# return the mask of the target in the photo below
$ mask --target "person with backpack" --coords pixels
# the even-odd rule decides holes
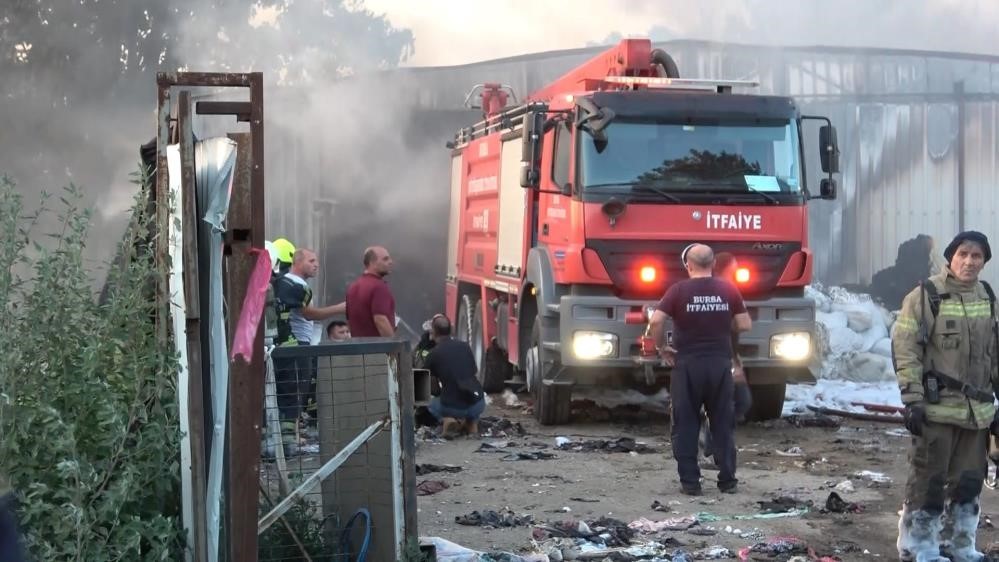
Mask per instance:
[[[949,268],[921,283],[906,296],[891,335],[894,365],[905,410],[905,426],[913,436],[909,458],[910,464],[897,542],[900,560],[969,562],[983,560],[983,553],[976,549],[976,536],[979,520],[979,499],[986,476],[989,436],[999,434],[994,399],[999,385],[995,296],[990,286],[978,277],[992,255],[987,236],[974,230],[959,233],[943,252]]]

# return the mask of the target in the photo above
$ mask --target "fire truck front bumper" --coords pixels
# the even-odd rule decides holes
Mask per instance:
[[[562,365],[575,367],[633,368],[651,363],[657,367],[662,366],[657,358],[642,354],[641,337],[646,333],[646,322],[628,323],[628,318],[652,310],[657,302],[624,300],[611,296],[571,296],[563,296],[560,302],[560,349]],[[753,322],[752,330],[740,335],[738,352],[747,369],[791,368],[797,374],[790,378],[805,382],[813,380],[816,368],[813,359],[816,345],[814,301],[803,298],[780,298],[745,302]],[[667,341],[672,342],[672,324],[668,319],[665,327]]]

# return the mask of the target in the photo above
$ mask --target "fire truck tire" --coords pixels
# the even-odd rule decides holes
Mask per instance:
[[[545,351],[541,345],[540,330],[540,317],[537,317],[532,330],[531,347],[528,351],[530,372],[526,373],[534,405],[534,416],[541,425],[561,425],[569,422],[571,411],[571,387],[565,387],[561,385],[545,384],[545,377],[548,371],[545,367],[546,363]]]
[[[508,370],[508,364],[505,353],[493,342],[487,349],[483,350],[483,333],[481,300],[474,305],[471,323],[471,338],[470,344],[478,366],[478,377],[484,391],[488,393],[501,392],[504,388]]]
[[[752,405],[746,416],[747,421],[762,421],[779,418],[782,412],[785,398],[786,383],[769,384],[750,385],[750,389],[752,400]]]

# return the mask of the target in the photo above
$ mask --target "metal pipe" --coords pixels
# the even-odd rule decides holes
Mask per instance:
[[[387,418],[373,423],[356,437],[332,458],[315,472],[268,513],[258,521],[258,536],[264,532],[280,518],[283,514],[289,510],[295,501],[302,498],[317,485],[328,477],[338,468],[355,452],[364,444],[391,424],[391,420]]]

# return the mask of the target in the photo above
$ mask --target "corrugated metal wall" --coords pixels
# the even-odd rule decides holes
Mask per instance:
[[[681,69],[696,68],[697,77],[735,77],[760,81],[760,92],[795,96],[805,113],[829,116],[838,129],[842,155],[839,199],[835,202],[814,201],[811,205],[811,243],[816,255],[816,277],[828,283],[866,284],[876,272],[894,263],[899,244],[920,234],[932,235],[940,252],[960,228],[981,230],[992,238],[999,235],[996,222],[998,173],[996,120],[999,114],[999,58],[973,55],[858,49],[777,49],[680,42],[673,47]],[[820,175],[815,151],[816,131],[805,128],[809,184],[816,191]],[[987,267],[984,276],[991,281],[999,279],[999,272]],[[960,206],[960,174],[963,169],[964,205]]]

